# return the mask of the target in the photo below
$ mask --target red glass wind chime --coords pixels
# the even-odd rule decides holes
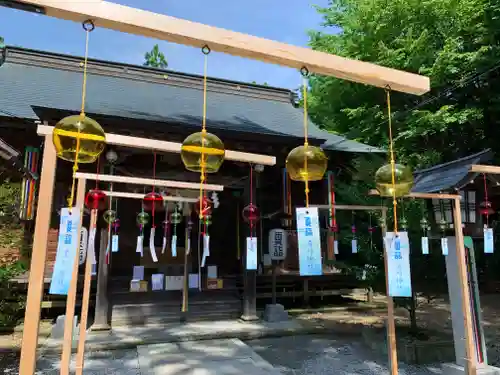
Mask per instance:
[[[105,193],[98,188],[99,183],[100,157],[98,157],[97,162],[97,170],[96,177],[95,188],[91,190],[86,194],[85,199],[85,205],[91,212],[91,216],[89,232],[89,238],[88,243],[87,256],[91,256],[92,274],[94,275],[96,274],[97,266],[96,268],[97,260],[95,248],[95,240],[96,236],[97,226],[98,211],[106,209],[106,201],[107,197]]]
[[[149,241],[149,246],[150,252],[153,262],[158,262],[155,246],[155,233],[156,229],[155,218],[155,212],[160,212],[164,207],[164,200],[162,195],[155,190],[156,177],[157,155],[154,151],[153,160],[153,180],[152,191],[146,194],[145,195],[142,201],[142,206],[144,211],[151,212],[151,225]]]
[[[250,235],[248,240],[247,238],[247,248],[251,246],[251,249],[247,249],[247,257],[248,255],[248,250],[256,252],[256,224],[259,219],[259,210],[253,201],[253,168],[250,164],[250,192],[249,196],[250,200],[249,205],[245,206],[242,212],[243,219],[250,227]],[[249,264],[247,260],[247,266]],[[257,255],[255,253],[254,257]]]

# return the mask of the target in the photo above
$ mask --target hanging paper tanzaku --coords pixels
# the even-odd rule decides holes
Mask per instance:
[[[155,227],[152,227],[150,233],[149,246],[150,252],[153,262],[158,262],[158,258],[157,258],[155,246],[154,242],[155,236]]]

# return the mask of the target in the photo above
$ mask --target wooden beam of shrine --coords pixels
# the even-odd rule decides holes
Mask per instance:
[[[177,153],[181,153],[181,143],[172,142],[153,139],[128,136],[110,133],[106,133],[106,144],[141,149],[147,149],[153,151]],[[242,152],[239,151],[225,150],[225,160],[237,161],[272,166],[276,164],[276,157],[266,155]],[[37,132],[39,136],[52,135],[54,127],[45,125],[38,125]]]
[[[207,45],[211,50],[297,69],[305,67],[311,72],[384,88],[388,86],[393,90],[412,94],[421,95],[430,90],[430,82],[428,77],[380,66],[374,64],[346,58],[306,48],[294,46],[279,42],[168,16],[105,1],[87,1],[19,0],[23,4],[29,4],[39,7],[38,11],[52,17],[80,22],[91,19],[97,27],[107,28],[122,32],[154,38],[199,48]]]
[[[143,199],[145,194],[135,193],[123,192],[111,191],[104,191],[105,194],[110,197],[122,198],[135,199]],[[183,197],[175,196],[162,196],[164,200],[164,201],[181,202],[192,203],[196,203],[199,199]]]
[[[443,199],[441,200],[450,199],[461,199],[461,196],[456,194],[436,193],[421,193],[415,192],[408,195],[407,194],[404,198],[430,199]],[[378,196],[380,195],[378,191],[375,189],[373,189],[369,191],[368,195],[374,196]]]
[[[79,179],[94,180],[105,182],[121,183],[126,184],[151,186],[176,188],[183,189],[191,189],[200,190],[200,183],[196,183],[180,181],[151,179],[147,178],[140,178],[124,176],[85,173],[77,172],[74,176]],[[224,187],[225,186],[212,184],[204,184],[204,190],[209,191],[223,191]]]
[[[358,205],[340,205],[336,204],[333,206],[335,211],[336,210],[358,211],[387,211],[388,208],[384,206],[380,206]],[[330,209],[333,207],[329,205],[312,205],[309,207],[315,207],[321,209]]]
[[[475,173],[494,174],[500,174],[500,166],[483,165],[479,164],[475,164],[470,166],[470,172]]]

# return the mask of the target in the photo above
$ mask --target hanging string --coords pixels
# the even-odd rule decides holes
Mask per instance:
[[[332,227],[334,230],[334,239],[335,237],[335,233],[337,230],[336,216],[335,209],[335,200],[334,181],[334,177],[333,173],[330,173],[329,176],[331,184],[330,189],[331,209],[331,223]]]
[[[153,171],[153,179],[152,192],[155,193],[156,172],[157,159],[157,155],[156,152],[154,152]],[[153,193],[152,215],[152,227],[153,229],[156,228],[155,221],[155,212],[156,200],[154,195]]]
[[[309,72],[307,67],[301,68],[301,73],[303,77],[303,98],[304,104],[303,108],[304,116],[304,146],[305,150],[304,157],[304,172],[305,174],[304,179],[305,187],[306,207],[309,207],[309,181],[307,160],[308,148],[308,121],[307,98],[307,79]]]
[[[88,51],[89,42],[89,38],[90,32],[94,30],[95,26],[91,20],[86,20],[82,25],[86,33],[85,51],[84,60],[83,73],[82,96],[82,100],[80,117],[83,119],[85,116],[85,103],[86,95],[87,73]],[[75,152],[75,158],[72,170],[73,171],[71,191],[68,200],[68,207],[70,210],[73,205],[75,192],[76,178],[76,174],[78,170],[78,157],[80,149],[80,127],[77,127],[76,147]]]
[[[486,226],[489,227],[489,201],[488,196],[487,183],[486,176],[483,172],[484,195],[485,199],[484,198],[485,203],[486,217]]]
[[[100,155],[97,159],[97,169],[96,173],[95,188],[97,191],[98,187],[99,180],[100,164]]]
[[[202,127],[202,132],[201,160],[200,165],[201,169],[200,174],[200,195],[199,220],[203,219],[203,205],[204,189],[204,185],[206,182],[206,178],[205,174],[206,166],[205,143],[206,131],[206,123],[207,101],[207,80],[208,60],[208,56],[210,52],[210,48],[206,45],[202,49],[202,53],[205,55],[204,62],[203,94],[203,104]]]
[[[254,205],[253,204],[253,171],[252,164],[250,164],[250,206]],[[253,237],[254,233],[254,222],[253,218],[250,218],[250,237]],[[252,215],[253,215],[253,213],[249,213]]]
[[[396,183],[395,178],[395,162],[393,146],[392,125],[391,103],[390,98],[390,88],[388,85],[386,89],[387,106],[388,116],[389,138],[390,153],[391,173],[392,182],[393,204],[394,226],[394,233],[396,236],[398,232],[397,211],[396,189],[395,187]]]

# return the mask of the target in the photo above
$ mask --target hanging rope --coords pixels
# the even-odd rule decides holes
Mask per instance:
[[[394,228],[394,233],[396,236],[398,232],[397,209],[396,191],[395,184],[396,186],[395,175],[395,162],[393,146],[392,123],[391,107],[390,94],[390,89],[389,85],[386,89],[387,106],[388,116],[389,138],[390,153],[391,173],[392,182],[393,204]]]
[[[308,121],[307,98],[307,79],[309,72],[306,67],[302,67],[301,72],[303,79],[303,98],[304,104],[303,108],[304,116],[304,146],[305,150],[304,157],[304,172],[305,174],[304,179],[305,187],[306,207],[309,207],[309,181],[307,160],[308,146]]]
[[[89,40],[89,35],[95,28],[95,24],[90,20],[86,20],[88,21],[83,22],[82,26],[86,33],[85,51],[84,60],[83,73],[82,96],[81,110],[80,117],[83,119],[85,116],[85,103],[86,95],[87,73],[88,52]],[[73,205],[75,192],[76,178],[76,174],[78,170],[78,156],[80,149],[80,129],[78,126],[78,130],[76,140],[75,158],[72,170],[73,170],[72,183],[70,195],[68,199],[68,207],[70,210]]]
[[[96,173],[95,188],[97,191],[98,187],[99,180],[100,164],[100,155],[97,159],[97,169]]]
[[[200,165],[201,169],[200,174],[200,195],[199,220],[203,219],[203,208],[204,186],[206,182],[206,178],[205,174],[206,168],[205,141],[206,133],[206,123],[207,101],[207,80],[208,60],[208,56],[210,52],[210,48],[206,45],[202,48],[202,52],[204,55],[204,67],[203,90],[203,104],[202,127],[202,132],[201,160]]]

